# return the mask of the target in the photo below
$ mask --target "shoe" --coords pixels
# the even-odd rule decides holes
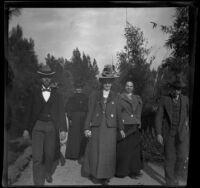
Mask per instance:
[[[82,156],[81,158],[78,159],[78,163],[81,164],[83,164],[84,160]]]
[[[102,182],[100,180],[95,178],[91,176],[89,177],[90,181],[91,181],[95,184],[100,184]]]
[[[119,175],[115,175],[115,177],[120,178],[124,178],[126,176]]]
[[[174,181],[174,185],[179,185],[179,183],[178,179],[175,179]]]
[[[140,173],[134,174],[136,173],[132,174],[131,174],[128,176],[132,179],[138,179],[144,174]]]
[[[108,182],[109,184],[109,179],[103,179],[102,181],[101,179],[101,184],[104,185],[109,185]]]
[[[47,176],[46,179],[46,180],[48,183],[52,183],[53,181],[52,177],[51,176]]]
[[[166,185],[175,186],[179,185],[179,184],[178,180],[173,180],[169,181],[170,180],[166,181]]]
[[[60,160],[60,165],[63,166],[65,165],[65,159],[61,157]]]

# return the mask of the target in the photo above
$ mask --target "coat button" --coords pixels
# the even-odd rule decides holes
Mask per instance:
[[[123,118],[122,122],[124,123],[125,121]]]
[[[133,114],[131,114],[131,117],[133,117]]]
[[[114,114],[111,114],[112,119],[114,116]]]
[[[114,101],[112,101],[112,104],[114,104]]]

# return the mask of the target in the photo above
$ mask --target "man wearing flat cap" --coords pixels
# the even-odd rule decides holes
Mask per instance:
[[[29,133],[32,137],[32,146],[33,168],[33,181],[35,185],[44,185],[45,180],[49,183],[53,182],[52,175],[53,165],[56,160],[60,158],[60,140],[65,139],[67,130],[66,121],[65,117],[64,104],[61,94],[57,90],[56,85],[52,83],[52,79],[55,74],[48,65],[45,65],[37,72],[41,79],[41,86],[33,90],[33,91],[29,97],[29,104],[26,117],[25,124],[25,129],[23,135],[26,139],[29,135]]]
[[[165,162],[164,166],[166,185],[178,185],[179,183],[180,173],[184,166],[184,162],[187,160],[189,147],[189,102],[187,97],[181,94],[181,89],[186,86],[181,79],[177,79],[170,83],[171,93],[167,96],[162,96],[160,102],[159,107],[156,116],[156,122],[155,120],[156,125],[157,139],[159,143],[164,144],[164,148]]]

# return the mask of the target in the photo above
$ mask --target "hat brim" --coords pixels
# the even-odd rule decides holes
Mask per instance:
[[[56,72],[46,72],[46,73],[39,71],[37,71],[38,75],[41,77],[50,77],[54,76]]]
[[[112,76],[114,75],[110,76],[104,76],[100,75],[99,78],[100,79],[114,79],[120,77],[116,75]]]
[[[99,79],[114,79],[118,77],[101,77],[103,76],[99,77]]]
[[[187,86],[184,84],[178,85],[170,84],[170,87],[177,89],[181,89]]]

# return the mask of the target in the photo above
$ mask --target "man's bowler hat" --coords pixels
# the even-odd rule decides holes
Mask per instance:
[[[50,65],[44,65],[40,68],[41,69],[36,72],[38,73],[40,77],[53,77],[51,76],[55,75],[56,72],[51,70],[52,69],[48,66]]]
[[[185,87],[186,86],[184,82],[183,83],[182,79],[177,79],[173,81],[174,82],[169,83],[169,86],[175,89],[181,89]]]

